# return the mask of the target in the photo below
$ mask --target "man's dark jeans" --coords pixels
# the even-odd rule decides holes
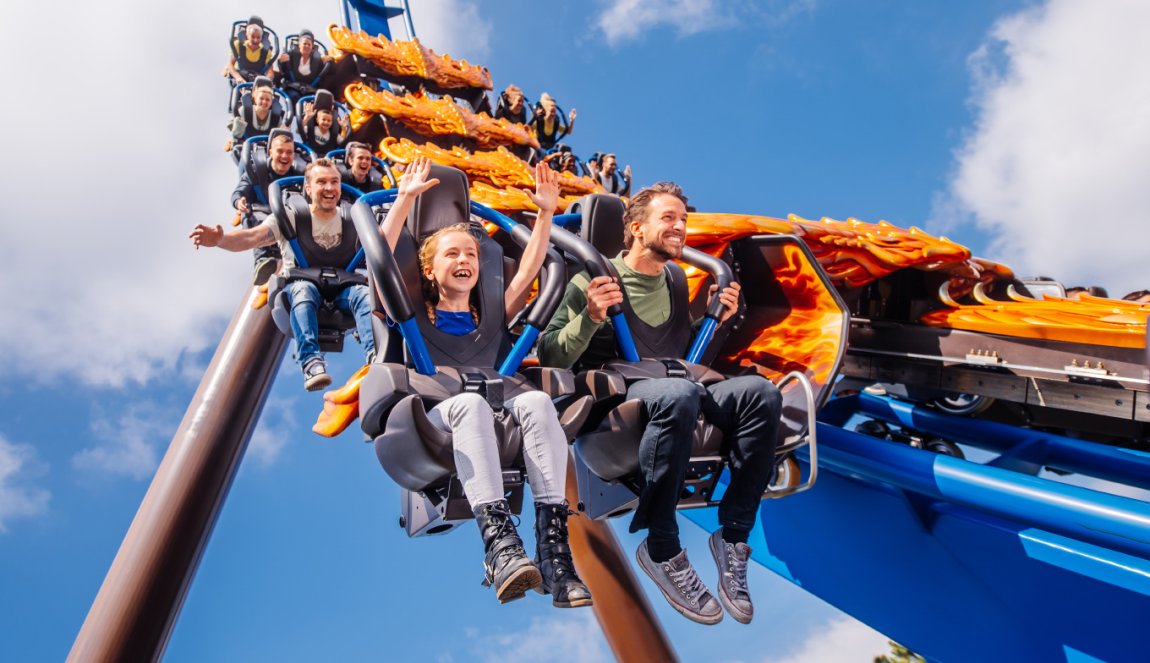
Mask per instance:
[[[643,412],[647,425],[640,444],[639,465],[644,485],[629,531],[648,529],[649,546],[679,548],[676,510],[689,462],[696,421],[700,413],[723,433],[723,448],[730,465],[731,481],[719,505],[719,523],[732,529],[748,531],[753,528],[762,494],[772,479],[777,428],[779,424],[782,400],[778,389],[765,378],[756,375],[731,378],[702,388],[694,382],[680,378],[647,379],[636,382],[628,389],[627,398],[643,400]]]

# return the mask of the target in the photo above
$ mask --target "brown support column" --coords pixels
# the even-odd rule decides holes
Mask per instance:
[[[596,617],[617,660],[627,663],[650,662],[662,663],[679,660],[671,644],[629,563],[629,559],[608,523],[580,516],[569,518],[569,540],[580,577],[592,591],[594,602],[593,607]],[[573,457],[568,464],[568,475],[566,487],[567,498],[570,504],[579,504],[579,497]]]
[[[282,359],[287,339],[274,325],[268,307],[252,310],[257,292],[254,288],[237,310],[166,453],[113,562],[67,659],[72,662],[156,661],[161,657],[184,599]]]

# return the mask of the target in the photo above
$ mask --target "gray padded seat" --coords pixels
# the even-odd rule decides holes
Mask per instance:
[[[577,398],[571,373],[554,369],[527,369],[508,377],[500,376],[495,368],[510,348],[512,340],[503,320],[505,259],[501,245],[489,237],[479,222],[471,220],[473,236],[479,241],[481,278],[472,295],[480,316],[478,329],[464,336],[454,336],[438,330],[427,316],[418,264],[418,248],[424,238],[438,230],[470,219],[467,177],[460,170],[433,165],[431,175],[441,183],[418,197],[393,253],[419,331],[438,370],[435,375],[423,375],[412,369],[400,336],[381,322],[377,323],[377,344],[382,343],[377,363],[372,364],[360,387],[361,426],[368,439],[373,440],[380,463],[391,478],[403,488],[427,495],[450,487],[456,471],[451,446],[451,435],[432,426],[426,412],[438,403],[465,390],[465,382],[486,387],[489,402],[498,404],[520,393],[541,388],[555,399],[561,422],[570,439],[585,420],[591,399]],[[496,429],[500,442],[500,456],[505,472],[520,475],[512,483],[522,484],[521,434],[507,413],[496,410]],[[367,203],[359,204],[355,213],[360,220]],[[382,219],[383,209],[372,209],[376,221]],[[469,512],[457,508],[456,513],[469,516]]]

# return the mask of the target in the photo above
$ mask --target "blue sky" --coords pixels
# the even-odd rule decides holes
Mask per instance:
[[[1027,274],[1044,272],[1074,283],[1102,283],[1115,295],[1150,285],[1144,252],[1150,193],[1150,61],[1138,52],[1150,20],[1145,2],[1076,0],[953,2],[625,0],[556,4],[414,0],[417,33],[431,47],[489,66],[498,87],[517,82],[533,100],[546,90],[579,115],[571,143],[581,155],[608,149],[634,168],[637,184],[677,179],[700,210],[890,221],[937,230]],[[37,52],[36,63],[8,86],[39,102],[34,112],[11,102],[0,109],[12,157],[3,165],[8,222],[0,225],[0,244],[8,248],[0,278],[13,291],[0,322],[0,338],[10,350],[0,406],[0,661],[59,660],[66,654],[249,276],[248,257],[192,249],[185,235],[196,222],[227,222],[234,171],[225,153],[224,39],[231,20],[256,12],[283,34],[336,20],[336,3],[208,2],[175,6],[126,0],[95,4],[66,0],[54,14],[57,49],[40,46],[41,7],[25,1],[0,7],[0,21],[13,52]],[[397,525],[399,496],[355,431],[330,441],[308,432],[322,401],[303,392],[297,367],[285,362],[172,637],[166,660],[467,660],[501,658],[600,660],[608,654],[589,611],[557,611],[538,598],[499,607],[480,581],[480,543],[473,531],[412,542]],[[684,660],[762,661],[871,660],[884,638],[760,568],[751,577],[759,614],[750,628],[728,621],[712,629],[691,624],[651,597]],[[711,583],[702,530],[684,522],[685,543]],[[358,352],[332,361],[337,379],[354,371]],[[616,524],[628,552],[639,542]]]

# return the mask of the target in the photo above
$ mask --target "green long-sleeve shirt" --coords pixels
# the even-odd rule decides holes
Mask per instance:
[[[538,354],[542,365],[570,369],[578,360],[585,366],[597,366],[618,356],[613,326],[609,319],[596,325],[588,316],[586,290],[591,278],[587,272],[581,272],[569,282],[563,300],[538,342]],[[632,309],[641,320],[650,325],[657,326],[667,321],[670,315],[671,295],[665,272],[653,277],[631,269],[623,260],[624,252],[611,260],[618,273]]]

